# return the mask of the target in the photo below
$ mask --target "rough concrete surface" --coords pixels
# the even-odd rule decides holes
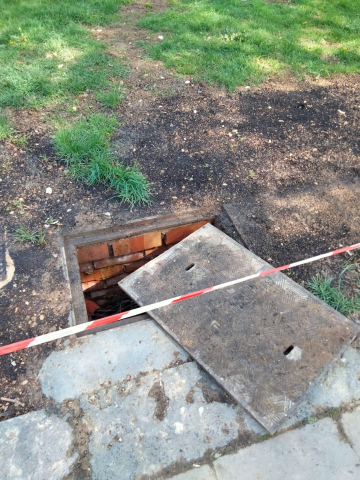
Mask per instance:
[[[360,396],[360,352],[354,343],[319,384],[315,386],[288,423],[294,430],[282,433],[259,444],[266,432],[244,409],[233,402],[215,381],[194,362],[189,362],[186,353],[152,321],[144,321],[67,342],[62,350],[51,353],[40,371],[39,377],[45,395],[53,398],[52,407],[2,422],[0,426],[0,480],[51,480],[55,479],[74,480],[141,480],[174,478],[178,480],[249,480],[286,478],[300,480],[356,479],[360,478],[359,455],[360,434],[356,426],[359,414],[355,408]],[[336,412],[335,419],[323,418],[330,406]]]
[[[350,413],[346,413],[342,416],[341,421],[342,426],[343,430],[354,450],[360,458],[360,410],[359,406],[356,410]]]
[[[201,391],[195,391],[193,403],[187,403],[186,396],[201,378],[200,371],[195,362],[191,362],[181,366],[141,378],[139,382],[131,381],[124,388],[114,387],[105,392],[101,391],[94,402],[87,396],[81,399],[80,404],[85,414],[84,421],[95,427],[89,445],[93,478],[105,478],[109,480],[119,480],[119,468],[121,468],[121,479],[130,480],[141,474],[153,475],[172,463],[174,459],[181,458],[188,462],[204,455],[207,449],[214,449],[226,445],[238,436],[239,425],[236,408],[219,403],[206,404]],[[152,387],[158,381],[163,383],[165,396],[170,400],[164,421],[157,420],[154,415],[157,406],[155,400],[148,395]]]
[[[47,415],[43,409],[0,423],[0,480],[61,480],[69,473],[72,465],[78,456],[78,452],[68,457],[67,453],[72,443],[72,430],[65,420],[61,419],[54,415]]]
[[[205,466],[198,467],[193,470],[172,477],[172,480],[217,480],[217,478],[215,472],[207,465],[203,465]]]
[[[356,480],[360,479],[360,464],[358,455],[354,452],[350,445],[340,439],[337,424],[328,418],[316,423],[297,430],[286,433],[263,443],[253,445],[240,451],[236,454],[220,458],[213,463],[218,479],[245,480],[253,480],[257,479],[268,480],[298,479],[335,480],[345,479]]]
[[[127,325],[119,329],[113,329],[100,335],[84,337],[71,349],[52,353],[45,361],[40,371],[39,375],[45,395],[51,397],[60,402],[68,398],[75,398],[85,391],[92,391],[110,383],[124,379],[129,375],[133,377],[140,373],[163,369],[172,362],[181,361],[186,361],[187,355],[176,343],[162,332],[153,322],[139,322],[137,329]]]

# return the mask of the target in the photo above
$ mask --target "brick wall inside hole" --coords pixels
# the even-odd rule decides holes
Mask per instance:
[[[182,240],[208,222],[203,221],[174,228],[148,233],[134,237],[122,238],[109,242],[78,247],[77,251],[80,275],[89,320],[101,318],[138,307],[118,285],[119,281]]]

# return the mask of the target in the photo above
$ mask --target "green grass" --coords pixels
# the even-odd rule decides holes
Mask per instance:
[[[346,296],[341,290],[341,280],[339,280],[338,284],[332,285],[333,279],[331,278],[323,277],[318,274],[312,278],[310,282],[308,282],[306,286],[311,292],[336,310],[345,315],[349,315],[360,311],[360,293],[351,297]]]
[[[19,226],[12,235],[16,240],[22,243],[41,244],[45,243],[45,233],[43,230],[39,229],[32,231],[24,226],[25,225],[21,224]]]
[[[306,423],[311,424],[313,424],[323,419],[328,417],[337,420],[341,417],[341,412],[339,408],[332,408],[328,410],[323,412],[316,415],[311,416],[306,419]]]
[[[3,140],[11,136],[12,134],[12,130],[9,123],[8,119],[3,115],[0,114],[0,140]]]
[[[194,76],[212,83],[218,83],[231,89],[239,85],[254,84],[275,73],[289,71],[299,75],[327,76],[334,73],[351,73],[360,71],[360,0],[296,0],[285,3],[269,2],[258,0],[245,1],[235,0],[172,0],[169,10],[158,13],[148,12],[147,16],[139,21],[139,25],[162,34],[165,39],[145,47],[153,58],[164,61],[167,67],[173,67],[180,73]]]
[[[124,89],[120,87],[109,91],[101,92],[99,92],[97,96],[97,100],[102,104],[106,106],[114,108],[118,106],[121,101],[123,101],[124,97]]]
[[[61,102],[86,90],[100,92],[110,87],[127,72],[125,67],[107,55],[104,44],[93,37],[89,27],[102,25],[111,21],[121,4],[127,3],[131,0],[0,0],[0,106],[27,106],[36,107],[47,104]],[[112,78],[111,84],[108,78]]]
[[[117,124],[115,118],[108,118],[100,114],[94,114],[78,121],[72,125],[57,129],[54,144],[57,154],[66,161],[71,176],[90,185],[103,185],[112,189],[115,195],[120,201],[129,203],[132,207],[136,204],[146,203],[150,202],[150,187],[144,175],[142,175],[137,166],[124,166],[117,161],[110,149],[110,138]]]

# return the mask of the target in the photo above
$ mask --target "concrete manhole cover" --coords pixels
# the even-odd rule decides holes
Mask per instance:
[[[309,387],[319,379],[355,337],[356,331],[355,325],[280,272],[270,276],[260,278],[223,290],[217,291],[159,309],[150,314],[186,351],[271,433],[275,432],[295,409]],[[119,283],[123,289],[141,306],[252,274],[262,269],[270,269],[270,265],[240,245],[211,225],[207,224],[184,240]]]

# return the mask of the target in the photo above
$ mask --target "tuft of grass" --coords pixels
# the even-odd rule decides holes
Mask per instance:
[[[55,0],[0,0],[1,17],[0,22],[0,106],[26,106],[35,107],[51,103],[58,103],[87,90],[99,92],[112,86],[109,78],[115,79],[124,76],[127,72],[123,65],[111,58],[106,52],[106,46],[92,35],[90,26],[104,25],[112,20],[119,9],[119,5],[127,3],[132,0],[82,0],[75,2],[71,0],[63,0],[59,2]]]
[[[149,11],[147,16],[139,21],[137,25],[163,34],[163,41],[154,43],[148,42],[146,49],[154,59],[163,61],[167,67],[174,68],[180,73],[197,77],[212,83],[218,83],[230,89],[240,85],[255,84],[276,73],[290,71],[302,77],[306,74],[314,76],[328,76],[335,73],[352,73],[360,71],[360,26],[359,1],[347,0],[328,2],[321,0],[291,0],[287,2],[269,2],[262,0],[243,2],[232,0],[172,0],[169,9],[156,13]]]
[[[306,423],[311,424],[313,424],[325,418],[329,417],[335,420],[339,419],[341,415],[341,412],[339,408],[331,408],[328,410],[323,412],[316,415],[311,416],[306,419]]]
[[[109,139],[117,124],[115,118],[108,118],[101,114],[94,114],[71,125],[58,129],[55,136],[54,143],[57,154],[66,161],[71,176],[90,185],[103,185],[112,189],[121,203],[128,202],[132,208],[135,204],[150,203],[150,186],[145,177],[139,170],[136,164],[132,166],[124,166],[117,161],[110,149]]]
[[[123,89],[118,88],[110,91],[104,92],[99,92],[97,96],[97,100],[102,104],[106,106],[114,108],[118,106],[120,102],[124,100],[124,94]]]
[[[9,137],[11,137],[12,133],[12,130],[9,123],[7,118],[3,115],[0,115],[0,140],[3,140]]]
[[[45,233],[43,230],[39,229],[32,231],[24,226],[25,225],[21,224],[19,226],[12,235],[15,239],[22,243],[41,244],[45,243]]]
[[[333,279],[321,276],[322,275],[317,274],[306,285],[311,292],[343,315],[349,315],[360,311],[360,294],[349,297],[344,294],[341,290],[341,279],[338,284],[333,286]]]

